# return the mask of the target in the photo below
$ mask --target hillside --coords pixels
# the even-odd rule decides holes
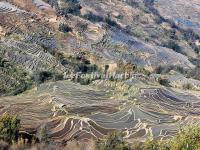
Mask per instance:
[[[159,0],[153,1],[141,0],[42,0],[0,0],[0,115],[6,112],[19,115],[22,125],[19,132],[33,135],[39,140],[41,131],[44,126],[49,142],[57,144],[61,147],[75,141],[79,143],[79,149],[92,150],[89,142],[95,142],[114,132],[123,132],[123,137],[125,141],[131,144],[145,141],[150,136],[157,140],[168,140],[178,133],[180,127],[199,124],[200,84],[199,70],[200,60],[199,10],[200,3],[196,0],[187,1],[183,0],[172,1],[168,0]]]

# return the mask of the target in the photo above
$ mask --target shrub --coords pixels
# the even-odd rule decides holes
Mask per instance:
[[[170,141],[168,145],[169,145],[169,149],[174,150],[199,150],[200,148],[200,142],[199,144],[200,138],[200,127],[198,126],[190,126],[184,129],[181,129],[180,133],[171,140]]]
[[[195,80],[200,80],[200,66],[198,66],[188,72],[187,75],[187,77],[197,79]]]
[[[145,75],[149,76],[150,75],[150,71],[149,71],[144,68],[138,67],[136,65],[135,72],[144,74]]]
[[[166,74],[170,72],[172,70],[176,71],[182,74],[186,74],[188,70],[187,70],[180,66],[175,66],[171,65],[169,66],[158,66],[154,71],[154,73],[159,74]]]
[[[170,86],[169,83],[170,82],[166,79],[159,78],[158,81],[161,85],[166,86]]]
[[[0,117],[0,138],[6,141],[10,142],[14,140],[15,141],[17,140],[19,135],[20,122],[19,118],[18,120],[16,115],[10,115],[6,113],[4,114]]]
[[[123,140],[123,137],[121,133],[112,133],[114,134],[110,134],[107,139],[103,140],[105,141],[99,142],[101,143],[100,146],[100,150],[130,150],[130,146]]]
[[[56,80],[61,80],[63,79],[63,75],[53,71],[42,71],[35,73],[32,77],[33,82],[36,84],[44,83],[46,81],[51,80],[58,81]]]
[[[96,71],[98,69],[96,65],[95,64],[91,64],[89,60],[85,59],[84,56],[82,58],[78,57],[73,57],[71,56],[66,59],[67,63],[74,67],[75,72],[90,73]]]
[[[117,22],[111,19],[112,18],[108,16],[108,17],[105,18],[105,22],[109,25],[113,27],[115,27],[120,28],[120,27],[117,23]]]
[[[91,12],[90,12],[86,14],[82,17],[92,22],[100,22],[104,20],[103,17],[96,15]]]
[[[4,67],[3,57],[2,59],[0,56],[0,67]]]
[[[147,140],[147,141],[141,144],[134,149],[141,150],[199,150],[200,148],[200,126],[190,126],[183,129],[181,129],[179,133],[173,138],[169,140],[164,142],[164,141]]]
[[[198,54],[200,54],[200,46],[196,46],[194,49],[194,51]]]
[[[109,26],[120,28],[120,27],[117,23],[116,21],[112,20],[109,14],[108,15],[107,17],[103,17],[96,15],[91,12],[88,13],[83,16],[82,17],[92,22],[104,22],[102,21],[106,22]]]
[[[124,16],[120,14],[121,15],[116,16],[117,19],[121,20],[125,17]]]
[[[62,23],[60,24],[59,25],[59,31],[64,32],[62,33],[72,32],[72,28],[68,27],[66,24]]]
[[[175,43],[177,42],[173,40],[169,40],[168,42],[163,44],[163,46],[171,49],[175,51],[175,52],[182,53],[181,48],[178,44],[179,43]]]
[[[68,5],[68,7],[64,8],[63,11],[64,15],[71,14],[76,15],[80,15],[80,11],[81,7],[78,1],[79,0],[65,0],[65,1]]]
[[[138,8],[139,7],[139,3],[134,1],[127,1],[127,4],[133,7]]]
[[[160,17],[158,16],[156,16],[155,19],[156,24],[162,24],[164,20]]]
[[[118,69],[117,71],[120,72],[126,73],[125,72],[129,73],[136,72],[136,71],[140,72],[141,70],[139,69],[142,69],[138,67],[130,62],[125,63],[121,61],[119,61],[117,65]]]
[[[158,141],[152,141],[148,140],[148,141],[144,143],[144,150],[160,150],[160,146]]]
[[[105,65],[105,68],[104,71],[106,75],[109,68],[109,65]]]
[[[81,85],[89,85],[92,81],[90,79],[86,78],[84,79],[80,79],[79,81]]]
[[[39,72],[35,74],[34,73],[33,80],[34,81],[37,83],[42,83],[46,81],[47,80],[51,79],[52,77],[52,73],[48,71],[43,71]]]
[[[10,94],[13,95],[17,95],[21,93],[22,93],[28,89],[30,89],[32,85],[32,82],[26,81],[24,81],[22,80],[20,85],[15,88]]]

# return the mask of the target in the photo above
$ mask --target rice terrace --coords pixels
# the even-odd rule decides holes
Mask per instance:
[[[200,150],[200,144],[200,10],[200,0],[194,0],[79,0],[0,0],[0,150]]]

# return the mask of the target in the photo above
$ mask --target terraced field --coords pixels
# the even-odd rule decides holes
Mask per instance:
[[[126,1],[118,0],[82,0],[78,1],[52,0],[47,1],[39,0],[0,0],[0,116],[5,112],[18,115],[22,122],[20,133],[34,134],[40,140],[41,132],[44,128],[50,142],[66,145],[73,141],[77,141],[85,144],[86,150],[92,149],[91,142],[99,139],[114,132],[123,132],[125,140],[131,143],[145,141],[149,136],[159,140],[169,139],[175,135],[181,127],[193,124],[199,124],[200,104],[200,81],[187,74],[195,72],[199,64],[199,37],[195,34],[199,32],[198,26],[199,22],[199,2],[194,0],[190,2],[182,1],[169,1],[157,0],[151,3],[144,0],[130,0]],[[104,78],[102,77],[113,73],[126,73],[134,75],[126,79]],[[77,74],[90,75],[95,71],[103,76],[92,78],[76,78]]]
[[[80,85],[66,81],[64,82],[50,83],[42,85],[36,89],[24,94],[14,97],[9,97],[1,98],[1,114],[6,111],[19,114],[22,121],[22,130],[31,133],[35,133],[39,130],[41,126],[46,125],[48,130],[48,134],[51,139],[59,142],[66,141],[76,138],[81,140],[82,139],[98,138],[109,132],[113,130],[103,129],[99,131],[97,130],[101,127],[95,124],[91,119],[82,117],[84,116],[98,111],[110,113],[118,111],[116,107],[120,105],[120,101],[111,102],[105,91],[95,90],[89,87],[80,86]],[[64,115],[68,115],[70,117],[62,116]],[[26,107],[28,105],[31,107]]]
[[[58,64],[55,58],[47,52],[46,54],[43,49],[40,47],[34,44],[27,44],[25,43],[12,40],[5,40],[1,42],[1,51],[4,52],[1,56],[2,57],[8,61],[19,65],[20,66],[25,70],[33,71],[40,70],[45,70],[46,68],[51,69],[50,65],[52,68],[58,65]],[[10,48],[10,52],[9,50]]]
[[[170,0],[164,1],[166,0],[157,0],[155,3],[155,4],[163,17],[164,16],[167,18],[173,19],[176,23],[187,28],[189,28],[194,29],[199,35],[200,27],[199,20],[200,10],[199,12],[200,8],[199,2],[198,0],[184,1],[180,0],[174,1]],[[166,6],[167,4],[167,8]]]
[[[185,78],[183,75],[179,74],[178,75],[174,74],[176,75],[172,75],[167,78],[169,82],[170,85],[175,88],[180,88],[184,89],[184,88],[186,89],[189,88],[187,89],[191,88],[191,89],[199,91],[200,89],[200,84],[199,80]]]
[[[170,49],[159,47],[149,45],[137,39],[127,35],[122,32],[115,31],[110,33],[111,35],[110,37],[106,37],[102,39],[103,40],[98,43],[92,46],[97,54],[98,53],[108,60],[115,60],[113,61],[121,60],[126,62],[130,62],[139,66],[151,69],[158,67],[159,65],[163,65],[163,66],[172,64],[177,65],[179,65],[184,68],[190,68],[194,67],[188,60],[188,58],[180,54],[176,53]]]
[[[112,91],[107,91],[94,87],[88,86],[88,87],[66,81],[59,82],[53,83],[48,83],[40,85],[39,87],[21,95],[13,97],[0,98],[1,106],[1,114],[6,111],[17,113],[20,117],[22,121],[22,130],[31,133],[39,133],[40,129],[45,126],[48,131],[48,136],[51,140],[59,142],[66,142],[70,140],[87,141],[93,139],[97,139],[114,131],[123,131],[125,134],[125,138],[130,141],[139,140],[143,140],[147,138],[149,134],[152,134],[155,139],[165,139],[174,135],[178,130],[181,125],[194,124],[199,124],[198,116],[199,114],[200,100],[197,96],[193,96],[189,94],[184,94],[175,92],[169,89],[159,88],[155,88],[141,89],[134,101],[130,100],[116,100],[111,99],[112,95]]]
[[[0,13],[16,13],[22,15],[28,13],[28,12],[21,10],[9,3],[5,1],[1,1],[0,4]]]

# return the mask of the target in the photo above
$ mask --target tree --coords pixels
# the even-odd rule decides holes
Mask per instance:
[[[0,118],[0,138],[1,138],[6,141],[10,142],[14,140],[15,142],[18,138],[20,126],[20,121],[17,117],[16,115],[9,115],[8,113],[4,113]]]

